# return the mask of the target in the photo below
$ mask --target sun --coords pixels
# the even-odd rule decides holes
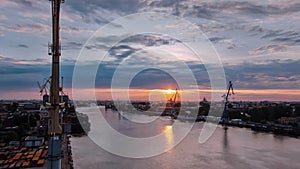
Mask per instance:
[[[175,92],[175,90],[169,89],[167,89],[166,92],[167,94],[171,94]]]

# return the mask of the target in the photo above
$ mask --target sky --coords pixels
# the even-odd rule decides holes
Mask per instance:
[[[300,101],[300,2],[296,0],[187,0],[66,0],[61,7],[61,74],[64,78],[65,93],[72,95],[72,87],[74,90],[74,67],[79,66],[81,71],[78,76],[81,81],[75,85],[82,98],[89,98],[91,93],[95,93],[98,99],[110,99],[110,89],[118,89],[119,100],[125,95],[119,92],[129,87],[132,99],[144,99],[148,97],[152,90],[165,90],[169,88],[173,89],[182,86],[182,92],[191,93],[200,92],[200,98],[205,97],[210,98],[211,93],[224,93],[227,81],[232,81],[235,93],[231,99],[237,101],[255,101],[264,100],[287,101]],[[51,3],[47,0],[0,0],[0,99],[21,99],[40,98],[37,80],[41,83],[50,76],[51,66],[51,58],[48,54],[48,45],[51,41]],[[212,90],[212,80],[220,78],[214,75],[215,69],[210,67],[217,67],[221,65],[225,77],[223,87]],[[144,11],[166,16],[163,21],[142,17]],[[85,82],[89,76],[93,76],[92,67],[97,67],[93,83],[95,90]],[[220,58],[218,65],[212,58],[216,57]],[[201,51],[200,58],[191,46],[197,51]],[[145,34],[137,33],[141,30],[145,30]],[[106,53],[105,58],[100,54]],[[130,33],[125,31],[130,28]]]

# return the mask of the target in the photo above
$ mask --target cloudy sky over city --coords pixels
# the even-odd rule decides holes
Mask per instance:
[[[61,63],[61,74],[65,79],[64,83],[67,93],[71,94],[73,70],[82,49],[81,58],[88,70],[89,65],[95,64],[96,56],[88,53],[94,51],[108,51],[107,55],[99,66],[95,82],[98,93],[104,95],[111,86],[111,80],[116,69],[121,65],[128,66],[128,72],[135,68],[147,65],[155,65],[161,68],[168,68],[169,72],[156,69],[148,69],[136,74],[129,87],[137,90],[164,89],[177,87],[174,82],[179,83],[172,73],[179,75],[179,81],[193,90],[203,91],[204,95],[208,94],[211,86],[206,59],[212,58],[212,53],[207,51],[205,45],[199,47],[203,52],[203,60],[199,59],[188,47],[185,42],[170,35],[175,34],[188,34],[187,29],[200,30],[204,34],[200,36],[208,39],[218,55],[223,66],[227,81],[232,80],[236,93],[235,100],[300,100],[300,2],[296,0],[211,0],[207,1],[197,0],[65,0],[61,7],[61,46],[62,50]],[[39,98],[39,91],[36,81],[41,81],[50,76],[51,56],[48,55],[48,43],[51,43],[51,3],[47,0],[1,0],[0,7],[0,99],[10,98]],[[126,27],[126,23],[116,23],[120,18],[144,12],[149,12],[173,16],[179,20],[184,20],[190,23],[189,26],[172,23],[169,19],[156,25],[146,19],[136,23],[133,27],[133,33],[112,45],[118,35],[113,36],[109,33],[92,38],[97,30],[108,24],[114,25],[115,31]],[[185,63],[192,72],[197,83],[196,87],[187,81],[186,77],[180,63]],[[154,31],[150,34],[134,34],[134,30],[152,27],[156,29],[165,31],[163,35]],[[83,87],[82,91],[86,92],[90,91]],[[192,35],[194,41],[198,35]],[[84,74],[90,74],[87,70]],[[125,77],[127,71],[123,71]]]

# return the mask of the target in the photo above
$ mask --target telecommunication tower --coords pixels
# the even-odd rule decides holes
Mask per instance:
[[[52,57],[52,71],[50,89],[50,103],[47,103],[49,112],[48,129],[48,133],[49,137],[48,142],[48,169],[61,169],[61,135],[62,131],[61,126],[59,120],[60,119],[59,110],[62,103],[60,103],[59,90],[60,92],[59,81],[59,64],[61,52],[59,33],[60,25],[59,27],[60,13],[60,6],[65,0],[48,0],[51,1],[52,15],[52,44],[49,44],[48,52]]]

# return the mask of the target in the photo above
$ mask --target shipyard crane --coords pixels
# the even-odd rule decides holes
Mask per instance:
[[[178,100],[176,100],[179,96],[177,87],[176,90],[172,97],[169,99],[170,105],[171,103],[171,114],[172,118],[176,119],[177,117],[177,113],[176,115],[175,109],[176,101]]]
[[[222,117],[223,126],[226,131],[228,128],[226,124],[228,123],[229,119],[227,107],[228,107],[228,99],[231,94],[233,94],[234,96],[233,86],[231,81],[230,80],[227,88],[227,92],[223,95],[225,104],[224,107],[224,109]]]
[[[47,94],[48,96],[48,91],[49,89],[47,85],[50,84],[51,84],[51,75],[48,79],[44,79],[44,83],[43,81],[42,86],[38,80],[37,83],[37,84],[40,90],[40,95],[42,96],[44,92],[46,96]],[[59,91],[61,96],[64,96],[65,94],[63,90],[63,79],[64,79],[62,75],[61,80],[61,86],[59,87]]]
[[[60,16],[60,6],[65,0],[48,0],[51,1],[52,15],[52,44],[49,44],[48,50],[48,54],[52,56],[52,71],[50,87],[50,103],[47,103],[49,112],[48,129],[48,133],[49,137],[48,142],[48,169],[61,169],[61,137],[62,131],[61,126],[59,122],[59,110],[61,105],[59,95],[60,90],[59,83],[59,64],[61,53],[60,41],[59,34],[60,24],[59,26]]]
[[[45,95],[48,95],[48,91],[47,93],[48,88],[47,85],[50,84],[51,84],[51,75],[48,79],[44,79],[44,81],[42,85],[38,82],[40,81],[37,81],[37,84],[40,90],[40,94],[42,97],[44,91]]]
[[[60,95],[62,96],[66,95],[65,94],[63,90],[63,87],[64,77],[62,75],[61,80],[61,85],[59,89]]]

